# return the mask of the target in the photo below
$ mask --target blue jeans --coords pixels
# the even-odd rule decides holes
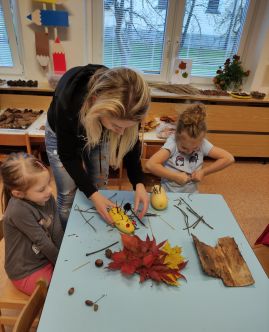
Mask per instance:
[[[61,222],[64,230],[65,230],[77,187],[74,181],[64,167],[57,152],[57,136],[46,122],[45,139],[46,150],[50,165],[54,176],[57,189],[57,206]],[[101,144],[92,149],[88,149],[87,154],[87,160],[83,161],[84,167],[89,175],[93,184],[100,189],[105,189],[108,181],[109,165],[109,144],[106,142],[102,142]]]

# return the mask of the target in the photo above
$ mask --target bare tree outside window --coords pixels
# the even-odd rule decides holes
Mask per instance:
[[[186,0],[185,14],[184,19],[180,46],[178,56],[182,58],[191,58],[193,63],[192,75],[197,76],[214,76],[217,68],[223,64],[227,58],[237,53],[243,28],[250,0]]]
[[[169,0],[104,0],[104,64],[109,67],[120,66],[128,66],[136,68],[148,74],[160,74],[164,59],[163,55],[167,21],[167,13]],[[224,63],[225,59],[237,53],[244,24],[250,0],[186,0],[184,17],[179,49],[177,56],[183,59],[191,58],[193,63],[192,76],[215,76],[216,69]]]
[[[163,53],[163,48],[166,24],[166,16],[167,0],[163,0],[161,3],[157,0],[146,0],[142,1],[126,0],[106,0],[104,3],[104,13],[105,17],[104,28],[104,63],[108,66],[133,66],[145,72],[155,72],[159,73],[161,68]]]

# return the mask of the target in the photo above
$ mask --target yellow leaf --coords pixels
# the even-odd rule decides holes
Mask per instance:
[[[160,249],[163,251],[168,254],[165,258],[164,264],[166,264],[169,268],[174,269],[178,268],[178,265],[184,261],[184,257],[181,254],[182,250],[181,247],[175,246],[176,247],[171,247],[170,243],[167,241],[166,242],[162,248]]]

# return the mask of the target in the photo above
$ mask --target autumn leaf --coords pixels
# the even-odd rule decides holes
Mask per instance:
[[[145,241],[141,240],[138,236],[134,235],[122,234],[123,249],[121,251],[112,253],[111,257],[112,261],[108,266],[109,269],[114,270],[120,270],[122,274],[129,276],[135,273],[140,274],[140,282],[144,282],[148,279],[158,282],[164,282],[171,285],[179,285],[178,279],[185,278],[179,271],[184,268],[187,263],[181,255],[181,248],[177,246],[171,247],[168,241],[164,241],[157,244],[155,238],[150,240],[148,234]]]
[[[183,61],[182,60],[178,66],[180,68],[178,69],[185,70],[186,68],[187,63]]]
[[[163,251],[168,254],[166,255],[164,263],[173,269],[173,268],[177,268],[180,263],[184,261],[184,257],[182,256],[181,255],[181,251],[182,251],[180,247],[176,246],[172,248],[170,245],[170,244],[167,240],[166,242],[162,248],[162,252]]]

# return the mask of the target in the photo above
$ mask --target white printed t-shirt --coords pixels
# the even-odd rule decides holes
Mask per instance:
[[[166,149],[170,152],[170,157],[166,162],[164,166],[169,169],[173,171],[181,171],[186,173],[191,174],[202,167],[204,156],[207,156],[209,152],[213,146],[207,139],[203,139],[201,145],[198,150],[195,151],[190,154],[189,155],[179,151],[175,139],[175,135],[171,135],[166,142],[161,148]],[[197,183],[192,181],[184,185],[177,184],[176,182],[163,178],[162,177],[161,183],[165,190],[171,192],[177,192],[192,193],[197,192]]]

